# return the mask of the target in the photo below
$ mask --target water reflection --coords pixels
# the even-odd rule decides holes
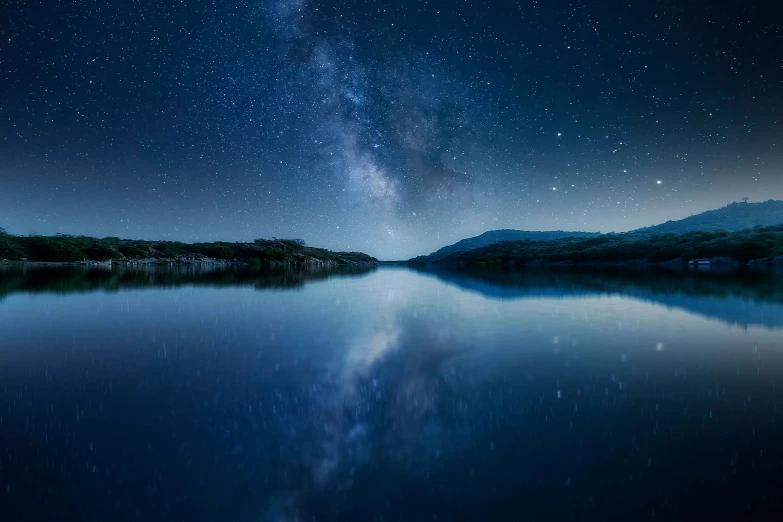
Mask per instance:
[[[698,314],[725,322],[744,326],[757,325],[773,328],[783,328],[783,276],[770,272],[761,273],[735,270],[729,273],[710,272],[698,273],[644,270],[559,270],[474,270],[439,268],[416,268],[419,273],[430,275],[467,291],[476,292],[491,298],[504,299],[518,299],[544,297],[568,298],[578,296],[617,295],[652,302]]]
[[[190,285],[219,287],[240,286],[251,286],[261,289],[281,289],[302,287],[308,282],[338,277],[360,277],[374,270],[373,266],[359,265],[330,268],[311,267],[307,269],[289,270],[266,270],[243,267],[227,268],[215,265],[167,266],[169,265],[133,267],[87,266],[82,267],[62,266],[38,266],[0,265],[0,299],[6,295],[18,292],[54,292],[58,293],[85,292],[102,290],[109,291],[149,287],[160,287],[171,288]]]
[[[101,281],[88,288],[121,288],[121,292],[31,293],[18,283],[0,304],[0,377],[2,388],[0,475],[11,520],[75,519],[80,520],[607,520],[646,519],[757,518],[780,510],[781,404],[777,387],[783,376],[783,332],[751,322],[739,329],[719,315],[660,305],[665,296],[739,300],[777,307],[776,281],[722,279],[643,282],[630,275],[526,273],[424,273],[382,268],[359,277],[333,277],[296,287],[259,281],[268,275],[208,274],[208,278],[241,278],[241,284],[195,284],[192,275],[168,274],[190,284],[124,285],[113,278],[138,280],[138,275],[84,275]],[[50,281],[38,289],[87,287]],[[286,281],[310,278],[287,274]]]
[[[606,295],[619,295],[629,298],[657,303],[672,308],[678,308],[730,324],[745,326],[755,325],[776,328],[783,328],[783,275],[770,272],[733,271],[727,274],[708,272],[703,273],[642,270],[479,270],[414,267],[416,273],[437,278],[445,283],[495,299],[567,298]],[[287,270],[273,271],[243,268],[228,269],[208,266],[128,268],[94,267],[76,268],[33,268],[4,267],[0,266],[0,299],[12,293],[115,291],[138,288],[173,288],[183,286],[235,287],[248,286],[258,289],[301,289],[305,284],[335,278],[362,277],[374,271],[374,267],[360,266],[331,269]],[[373,343],[385,343],[381,337]]]

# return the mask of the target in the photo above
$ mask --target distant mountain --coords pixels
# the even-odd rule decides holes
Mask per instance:
[[[431,254],[424,256],[420,256],[410,261],[423,262],[436,261],[456,252],[472,250],[503,241],[548,241],[567,237],[588,238],[599,236],[601,233],[585,232],[553,231],[526,231],[507,229],[487,231],[481,235],[461,240],[456,243],[444,247]]]
[[[725,231],[734,232],[751,229],[757,226],[767,227],[783,224],[783,200],[770,200],[765,202],[757,203],[734,202],[722,208],[705,212],[675,221],[668,221],[659,225],[637,229],[625,234],[630,235],[648,236],[671,233],[678,234],[686,234],[690,232],[708,232]],[[471,251],[505,241],[536,241],[541,242],[569,238],[589,239],[601,235],[601,233],[557,231],[525,231],[504,229],[485,232],[481,235],[465,239],[442,248],[431,254],[414,258],[409,261],[418,263],[437,262],[455,253]]]
[[[771,226],[783,224],[783,201],[775,200],[770,200],[762,203],[741,203],[735,202],[719,209],[708,211],[675,221],[668,221],[661,224],[632,231],[631,233],[648,235],[670,233],[681,234],[698,231],[711,232],[722,230],[733,232],[748,229],[757,226]]]

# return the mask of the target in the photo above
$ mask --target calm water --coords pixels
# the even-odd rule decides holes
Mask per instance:
[[[260,275],[247,273],[64,271],[0,272],[0,520],[158,521],[673,520],[745,520],[775,517],[783,512],[783,283],[767,274],[746,276],[621,274],[419,272],[386,267],[366,273]]]

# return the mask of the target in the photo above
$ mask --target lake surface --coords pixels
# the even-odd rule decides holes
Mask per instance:
[[[415,271],[400,267],[361,272],[305,273],[37,270],[0,272],[0,507],[2,520],[167,521],[736,520],[772,518],[783,513],[783,283],[772,275]]]

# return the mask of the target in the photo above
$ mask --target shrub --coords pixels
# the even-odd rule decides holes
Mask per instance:
[[[70,238],[65,236],[57,237],[33,236],[24,238],[27,248],[29,259],[39,261],[65,262],[78,261],[88,258],[87,254],[79,248],[78,241],[74,241]]]
[[[111,246],[98,242],[94,242],[86,251],[88,258],[92,260],[98,260],[102,261],[122,258],[120,252]]]
[[[23,250],[20,247],[17,241],[12,236],[6,235],[0,235],[0,259],[16,259],[26,257]]]
[[[149,249],[137,245],[131,244],[122,244],[117,247],[117,249],[120,253],[127,258],[131,259],[140,258],[144,258],[149,257]]]

